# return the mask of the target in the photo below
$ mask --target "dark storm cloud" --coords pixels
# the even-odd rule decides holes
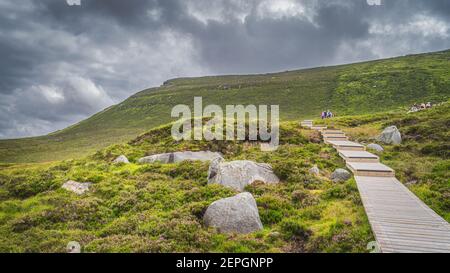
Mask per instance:
[[[81,5],[69,6],[65,0],[24,1],[0,0],[0,138],[42,134],[64,127],[127,97],[138,90],[159,84],[168,78],[230,73],[256,73],[349,62],[450,48],[450,0],[384,0],[382,6],[369,6],[366,0],[189,0],[81,0]]]

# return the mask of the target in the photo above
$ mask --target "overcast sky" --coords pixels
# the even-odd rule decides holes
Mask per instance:
[[[139,0],[0,0],[0,138],[12,138],[45,134],[77,122],[148,87],[158,86],[167,79],[176,77],[226,74],[272,72],[300,68],[344,63],[446,49],[450,48],[450,0],[385,0],[378,6],[378,0]]]

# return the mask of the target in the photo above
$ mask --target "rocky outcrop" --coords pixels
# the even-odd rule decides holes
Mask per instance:
[[[118,157],[112,162],[115,164],[123,163],[126,164],[130,163],[128,159],[125,155],[122,155]]]
[[[256,163],[252,161],[238,161],[226,162],[221,158],[217,158],[211,162],[208,173],[208,184],[220,184],[227,187],[232,188],[238,191],[243,191],[246,186],[256,181],[260,181],[264,183],[278,183],[280,180],[274,173],[271,166],[268,164]]]
[[[348,170],[342,169],[337,169],[332,173],[331,178],[332,181],[337,183],[340,182],[344,182],[348,180],[352,177],[350,173],[350,172],[346,171]]]
[[[70,180],[66,182],[62,185],[63,190],[64,189],[73,192],[79,195],[81,195],[87,192],[92,184],[92,183],[87,182],[85,183],[81,183],[74,181]]]
[[[158,162],[166,164],[171,163],[178,163],[184,161],[211,161],[217,158],[222,158],[221,153],[212,152],[208,151],[192,152],[186,151],[188,152],[179,152],[159,154],[144,157],[138,160],[139,163],[153,163]]]
[[[223,199],[213,202],[207,209],[203,217],[204,222],[207,227],[216,227],[220,233],[236,233],[245,234],[257,231],[263,228],[260,218],[256,202],[252,195],[246,192],[247,193],[241,193],[233,197]]]
[[[378,152],[383,152],[384,150],[385,149],[381,146],[377,144],[373,143],[370,144],[369,145],[368,143],[367,148]]]
[[[382,142],[386,144],[392,144],[397,145],[402,143],[402,139],[401,134],[397,127],[396,126],[392,126],[385,129],[378,138],[378,141]]]

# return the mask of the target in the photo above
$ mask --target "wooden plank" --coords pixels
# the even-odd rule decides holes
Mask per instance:
[[[364,146],[358,143],[350,141],[331,141],[330,143],[335,146],[342,147],[340,146],[355,147],[364,147]]]
[[[390,247],[392,247],[396,245],[399,246],[410,246],[415,247],[418,249],[438,249],[442,251],[446,251],[450,245],[450,244],[446,243],[430,241],[426,241],[425,239],[419,240],[412,238],[403,237],[399,234],[400,237],[395,237],[391,236],[388,238],[379,238],[379,242],[384,242],[386,245],[390,243]]]
[[[448,237],[448,232],[444,231],[427,230],[423,228],[419,230],[415,230],[407,227],[402,228],[398,228],[390,227],[391,225],[385,225],[385,226],[383,230],[385,234],[399,234],[397,233],[405,234],[405,236],[417,236],[429,238],[439,238],[439,240],[446,239],[450,239],[449,235]]]
[[[373,154],[366,151],[355,151],[339,150],[339,155],[347,162],[371,163],[375,163],[379,162],[379,157]]]
[[[436,236],[425,234],[419,233],[421,234],[415,233],[401,232],[397,232],[384,230],[384,235],[388,238],[392,237],[401,236],[405,238],[409,238],[414,239],[419,241],[424,240],[428,241],[441,243],[442,241],[442,239],[449,239],[448,237],[444,236],[445,237],[440,236]]]
[[[395,174],[394,170],[383,164],[379,163],[371,163],[351,162],[347,162],[347,167],[357,176],[372,176],[391,177],[395,176]]]
[[[335,134],[342,134],[340,133],[344,134],[345,133],[341,130],[328,129],[323,131],[322,130],[322,134],[326,134],[330,133]]]
[[[362,163],[350,162],[346,164],[357,171],[370,171],[389,172],[393,172],[393,169],[383,164],[379,163]]]
[[[314,130],[318,130],[319,131],[327,129],[327,127],[323,126],[312,126],[311,129]]]
[[[325,140],[334,141],[347,141],[349,140],[347,136],[343,135],[327,135],[323,136],[324,141]]]
[[[337,133],[330,132],[330,133],[325,131],[321,131],[321,133],[324,138],[329,137],[344,137],[347,135],[343,132]]]
[[[305,120],[300,123],[300,124],[302,127],[311,128],[313,125],[313,121],[311,120]]]
[[[325,137],[323,138],[325,142],[334,141],[348,141],[349,139],[345,136],[341,136],[337,137],[334,136],[330,137]]]
[[[339,151],[339,154],[347,158],[370,158],[377,159],[380,158],[376,155],[366,151]]]
[[[332,145],[333,147],[339,151],[342,150],[358,150],[362,151],[366,148],[362,145],[358,143],[349,141],[327,141],[327,143]]]

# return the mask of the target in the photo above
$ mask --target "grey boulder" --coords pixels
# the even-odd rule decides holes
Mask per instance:
[[[309,171],[310,174],[315,175],[319,175],[320,173],[320,169],[316,166],[318,165],[316,165],[312,167]]]
[[[150,156],[144,157],[138,160],[139,163],[153,163],[158,162],[166,164],[171,163],[178,163],[184,161],[211,161],[217,158],[222,158],[221,154],[216,152],[204,151],[196,152],[192,152],[186,151],[188,152],[179,152],[159,154],[154,155]]]
[[[351,175],[347,170],[343,169],[337,169],[332,173],[331,178],[332,181],[337,183],[338,182],[344,182],[350,179],[351,177]]]
[[[81,195],[89,191],[89,187],[93,184],[89,182],[84,183],[80,183],[75,181],[70,180],[66,182],[62,185],[63,190],[64,189],[73,192],[79,195]]]
[[[222,156],[220,153],[208,151],[192,152],[187,151],[189,152],[177,152],[173,153],[174,159],[174,163],[178,163],[184,161],[211,161],[217,158],[222,158]]]
[[[268,184],[279,183],[279,178],[274,173],[271,166],[268,164],[256,163],[252,161],[245,161],[247,160],[239,161],[226,162],[221,158],[217,158],[211,162],[208,173],[208,184],[219,184],[242,192],[246,186],[256,181],[260,181]]]
[[[166,153],[164,154],[158,154],[145,157],[139,159],[138,162],[139,163],[143,164],[148,163],[153,163],[157,162],[164,163],[173,163],[173,153]]]
[[[263,226],[260,219],[256,202],[252,195],[248,192],[237,194],[236,196],[219,200],[212,203],[207,209],[203,217],[204,222],[207,227],[215,227],[220,233],[236,233],[245,234],[257,231],[263,229]]]
[[[116,164],[120,163],[124,163],[126,164],[130,163],[128,159],[125,155],[122,155],[118,157],[112,162]]]
[[[392,144],[397,145],[402,143],[402,139],[401,134],[397,127],[395,126],[390,126],[385,129],[378,138],[378,141],[388,144]]]
[[[377,144],[373,143],[370,144],[369,145],[368,143],[367,148],[378,152],[383,152],[384,150],[385,149],[381,146]]]

